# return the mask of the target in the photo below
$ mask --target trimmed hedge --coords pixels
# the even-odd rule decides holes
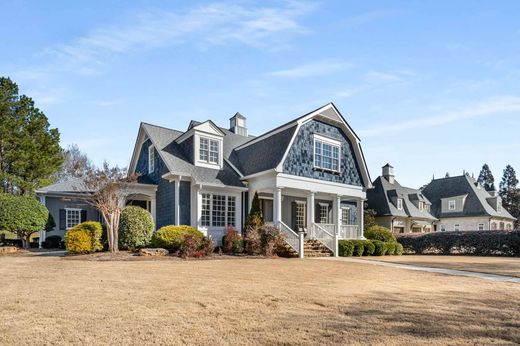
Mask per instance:
[[[387,228],[380,226],[375,225],[377,226],[372,226],[368,228],[364,231],[364,236],[368,239],[373,240],[377,240],[385,242],[396,242],[396,238],[392,232]]]
[[[102,234],[102,225],[98,222],[87,221],[79,224],[67,231],[65,238],[65,246],[68,253],[75,254],[81,254],[92,253],[103,249],[100,239]]]
[[[342,257],[349,257],[353,256],[354,248],[354,244],[349,240],[339,240],[338,243],[338,255]]]
[[[136,249],[148,246],[153,236],[154,226],[152,215],[146,210],[137,206],[128,206],[123,209],[120,217],[119,230],[119,245],[124,249],[136,250]]]
[[[338,255],[342,257],[361,256],[368,256],[373,255],[377,256],[392,255],[401,255],[403,252],[403,246],[396,242],[384,242],[377,240],[338,240]]]
[[[399,242],[403,245],[405,253],[410,254],[467,255],[486,256],[520,256],[520,231],[478,231],[440,232],[417,235],[418,234],[403,235],[399,237]]]
[[[387,246],[385,242],[378,240],[374,240],[372,241],[375,247],[374,255],[377,256],[383,256],[386,254],[387,250]]]
[[[363,255],[364,251],[364,241],[362,240],[352,240],[354,247],[353,255],[359,257],[360,257]]]
[[[183,225],[177,226],[169,225],[171,226],[165,226],[160,229],[155,233],[153,235],[151,242],[152,247],[160,248],[164,248],[170,251],[174,252],[180,249],[183,244],[185,235],[190,234],[202,241],[203,234],[195,228],[190,226]]]
[[[369,256],[374,254],[375,250],[375,246],[373,242],[374,241],[369,240],[365,240],[364,243],[364,251],[363,255],[365,256]]]

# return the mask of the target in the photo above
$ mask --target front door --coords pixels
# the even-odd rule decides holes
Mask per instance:
[[[291,228],[295,231],[303,230],[307,226],[306,223],[306,201],[294,201],[293,203],[292,201],[291,216]]]

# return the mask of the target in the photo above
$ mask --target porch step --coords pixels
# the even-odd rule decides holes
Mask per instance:
[[[305,240],[304,245],[304,253],[305,257],[329,257],[333,256],[333,253],[327,247],[317,240]]]

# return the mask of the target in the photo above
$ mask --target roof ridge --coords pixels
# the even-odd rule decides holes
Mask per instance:
[[[186,131],[179,130],[172,128],[167,127],[159,125],[153,124],[146,122],[142,121],[141,124],[145,125],[149,125],[155,127],[164,129],[179,132],[183,133]]]

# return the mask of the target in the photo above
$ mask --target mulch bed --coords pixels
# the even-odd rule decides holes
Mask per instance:
[[[117,253],[103,252],[81,255],[70,255],[68,254],[62,257],[63,259],[70,260],[97,261],[196,261],[219,260],[244,259],[257,259],[278,258],[280,257],[251,256],[249,255],[234,255],[220,254],[216,253],[211,256],[205,257],[184,259],[174,254],[170,254],[166,256],[140,256],[136,253],[125,251],[120,251]]]

